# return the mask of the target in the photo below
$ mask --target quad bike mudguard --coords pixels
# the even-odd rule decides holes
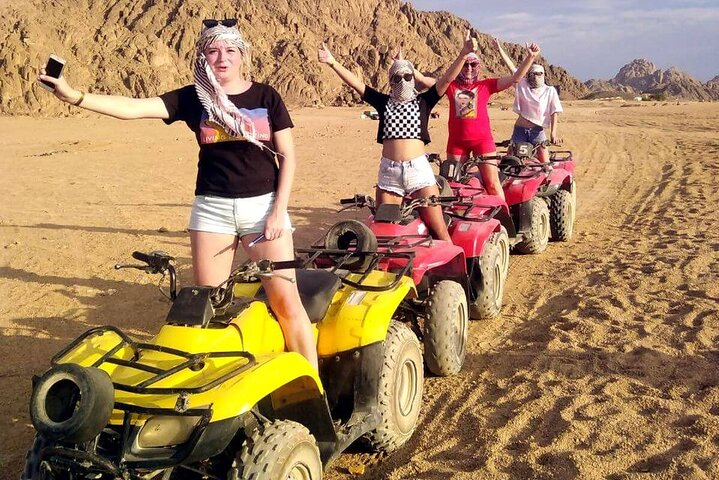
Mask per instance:
[[[350,273],[345,276],[346,280],[360,282],[367,289],[340,288],[335,294],[324,318],[316,324],[317,346],[318,356],[322,357],[356,349],[385,340],[388,326],[397,308],[405,297],[417,295],[414,284],[410,277],[401,277],[393,289],[372,290],[395,282],[396,274],[374,270],[365,275]],[[234,295],[254,296],[258,293],[261,283],[250,283],[234,284]],[[276,329],[280,326],[275,321]]]
[[[500,221],[494,218],[487,221],[481,222],[477,222],[462,220],[454,222],[450,232],[454,244],[463,248],[466,258],[472,258],[481,256],[492,234],[500,231],[501,227]]]
[[[511,206],[528,201],[535,197],[540,186],[544,183],[546,178],[545,174],[541,173],[536,176],[528,179],[513,179],[504,186],[504,191],[507,204]]]

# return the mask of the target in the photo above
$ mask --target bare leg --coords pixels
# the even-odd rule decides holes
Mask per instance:
[[[481,174],[486,189],[489,194],[499,196],[502,200],[506,200],[504,194],[499,178],[497,165],[499,160],[493,159],[491,160],[487,160],[486,163],[480,164],[479,170]],[[496,156],[496,151],[494,152],[483,154],[489,157]]]
[[[384,204],[393,204],[397,205],[401,204],[402,200],[402,196],[395,193],[383,190],[378,187],[376,189],[376,205],[378,206]]]
[[[302,304],[296,284],[281,278],[261,278],[271,307],[279,322],[289,349],[304,356],[317,371],[318,363],[316,345],[310,320]],[[251,247],[246,246],[258,235],[254,234],[242,236],[242,241],[246,251],[252,260],[269,259],[275,261],[294,260],[293,240],[290,231],[285,231],[282,236],[274,240],[260,242]],[[277,272],[283,275],[295,278],[295,270],[283,270]]]
[[[237,237],[233,235],[222,234],[198,231],[190,231],[193,270],[194,284],[205,286],[217,286],[228,278],[232,268],[232,264],[238,243]]]
[[[539,146],[537,150],[537,160],[542,163],[547,163],[548,161],[548,151],[546,147],[542,146]]]
[[[452,242],[451,238],[448,232],[447,225],[445,222],[441,206],[424,207],[420,209],[420,215],[422,219],[429,228],[435,238],[447,241]],[[437,184],[420,189],[412,193],[412,198],[425,198],[434,195],[439,195],[439,190]]]

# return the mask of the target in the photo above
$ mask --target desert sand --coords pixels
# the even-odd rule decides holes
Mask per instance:
[[[578,202],[576,236],[566,244],[553,244],[541,255],[512,257],[503,313],[491,322],[472,322],[467,362],[457,377],[427,379],[420,427],[403,450],[383,458],[355,450],[344,455],[325,472],[328,479],[371,478],[393,479],[610,478],[719,478],[719,190],[718,104],[625,104],[618,102],[570,102],[560,122],[561,132],[578,159]],[[33,432],[27,409],[32,375],[41,373],[59,348],[91,326],[115,324],[133,335],[147,338],[162,324],[168,305],[156,288],[157,279],[133,270],[113,270],[113,264],[129,260],[131,251],[161,249],[179,257],[181,282],[190,282],[189,240],[185,229],[193,196],[197,148],[191,133],[182,123],[167,127],[159,121],[125,122],[86,114],[83,118],[0,117],[0,359],[0,467],[2,479],[18,478]],[[295,244],[305,246],[341,217],[364,219],[366,212],[335,213],[338,198],[360,192],[372,193],[380,148],[374,141],[376,122],[360,119],[361,108],[293,109],[299,163],[290,213],[296,225]],[[441,119],[433,120],[431,152],[442,152],[446,139],[446,107],[441,107]],[[492,107],[496,139],[508,137],[514,114]],[[349,473],[360,464],[366,467],[364,476]]]

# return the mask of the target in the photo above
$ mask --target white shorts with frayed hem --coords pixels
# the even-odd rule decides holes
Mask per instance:
[[[416,158],[405,161],[394,161],[383,157],[381,160],[377,186],[382,190],[401,195],[411,194],[423,188],[435,185],[436,181],[435,175],[427,159],[425,154]]]
[[[267,194],[248,198],[228,198],[213,196],[199,195],[195,197],[189,223],[189,230],[232,235],[241,237],[250,234],[264,232],[267,217],[271,213],[274,202],[275,194],[272,192]],[[285,228],[291,231],[292,225],[289,217],[286,213]]]

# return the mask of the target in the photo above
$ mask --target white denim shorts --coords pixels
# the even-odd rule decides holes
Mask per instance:
[[[423,188],[435,185],[436,181],[435,175],[425,155],[406,161],[394,161],[383,157],[381,160],[377,185],[380,189],[400,195],[410,194]]]
[[[195,197],[189,223],[189,230],[234,235],[241,237],[253,233],[263,233],[267,217],[271,213],[274,202],[275,193],[271,192],[267,194],[248,198],[228,198],[212,196],[199,195]],[[292,225],[288,214],[286,214],[285,223],[285,228],[291,231]]]

